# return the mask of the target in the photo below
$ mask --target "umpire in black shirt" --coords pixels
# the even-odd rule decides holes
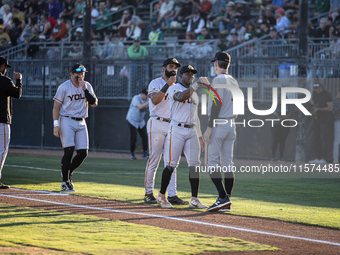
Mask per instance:
[[[10,126],[12,119],[12,112],[13,114],[12,105],[12,97],[16,98],[20,98],[22,94],[22,77],[21,73],[13,72],[16,80],[16,86],[13,82],[9,77],[5,76],[7,69],[11,67],[8,63],[7,59],[1,56],[0,57],[0,156],[1,160],[0,171],[0,180],[1,178],[2,168],[3,168],[6,157],[7,156],[10,139]],[[0,184],[0,189],[7,189],[10,187],[1,183]]]
[[[329,155],[331,155],[331,150],[332,146],[330,133],[332,125],[332,98],[328,91],[326,91],[320,83],[313,84],[314,92],[313,90],[312,100],[314,105],[313,109],[313,113],[315,120],[313,124],[313,133],[316,151],[316,158],[309,163],[323,164],[331,160]]]

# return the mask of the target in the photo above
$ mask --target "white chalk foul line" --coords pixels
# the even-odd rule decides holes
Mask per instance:
[[[143,173],[138,173],[130,172],[124,173],[126,172],[109,173],[105,173],[89,172],[78,172],[78,171],[75,173],[80,174],[89,175],[93,174],[98,175],[124,175],[145,174]],[[61,172],[61,170],[52,169],[42,168],[26,166],[18,165],[13,165],[5,164],[5,166],[13,167],[22,168],[32,169],[42,171],[46,171]]]
[[[130,211],[116,210],[112,209],[95,207],[80,205],[65,203],[38,199],[23,197],[16,196],[4,194],[0,194],[0,196],[8,197],[13,198],[33,201],[65,206],[76,207],[80,208],[111,212],[120,213],[131,214],[150,217],[167,219],[179,221],[184,222],[197,224],[216,227],[236,230],[240,231],[253,233],[285,238],[294,239],[312,242],[325,244],[337,246],[340,246],[340,243],[332,242],[321,240],[307,238],[280,234],[269,232],[255,230],[249,229],[217,224],[191,220],[179,218],[168,216],[157,215],[137,212]]]

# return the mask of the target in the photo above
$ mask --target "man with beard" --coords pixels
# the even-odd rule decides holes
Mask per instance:
[[[198,71],[194,69],[191,65],[186,65],[182,67],[180,72],[181,82],[174,85],[168,90],[170,101],[170,117],[171,121],[169,126],[167,140],[167,147],[164,147],[165,152],[168,151],[166,154],[166,166],[163,171],[160,191],[156,199],[162,208],[171,208],[172,206],[166,198],[165,196],[166,190],[169,184],[172,174],[177,167],[183,150],[186,157],[189,168],[189,179],[191,187],[191,201],[189,205],[190,208],[199,208],[197,209],[207,208],[207,206],[201,203],[197,196],[199,188],[200,174],[197,168],[200,169],[200,151],[205,150],[200,127],[200,123],[197,112],[199,100],[198,96],[195,92],[199,86],[200,82],[205,84],[209,83],[206,77],[200,77],[198,81],[193,84],[194,80],[194,76]]]
[[[1,125],[0,132],[0,152],[1,156],[0,171],[0,180],[2,175],[1,174],[8,151],[10,140],[10,123],[11,125],[13,111],[12,106],[12,97],[16,98],[20,98],[22,93],[22,77],[21,73],[13,72],[16,80],[16,86],[13,82],[9,77],[5,76],[7,69],[11,67],[8,63],[7,59],[1,56],[0,57],[0,109],[1,109],[0,114],[0,121]],[[0,183],[0,189],[9,189],[9,186],[4,184]]]
[[[145,173],[145,193],[144,202],[153,204],[157,203],[156,199],[153,194],[156,170],[157,170],[162,154],[163,148],[168,148],[167,136],[167,132],[170,121],[170,102],[168,92],[169,87],[170,87],[176,83],[177,70],[181,65],[176,58],[168,58],[163,63],[162,69],[164,74],[162,77],[152,80],[149,85],[148,90],[148,95],[150,99],[149,106],[150,118],[147,124],[147,129],[149,141],[149,159],[147,162]],[[176,170],[175,170],[170,182],[168,190],[168,198],[170,203],[175,204],[188,204],[188,201],[184,201],[177,196],[176,183]],[[168,158],[167,157],[168,150],[164,150],[164,159]]]

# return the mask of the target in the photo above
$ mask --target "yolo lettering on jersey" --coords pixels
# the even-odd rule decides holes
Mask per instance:
[[[60,85],[54,97],[54,100],[62,104],[60,111],[60,116],[66,116],[80,118],[84,118],[88,117],[88,104],[85,95],[85,93],[80,86],[76,88],[71,81],[72,80],[68,80]],[[95,95],[91,84],[87,82],[86,83],[90,94]]]
[[[155,116],[163,118],[170,118],[170,106],[169,95],[170,94],[166,93],[164,98],[159,104],[155,105],[153,104],[151,100],[150,99],[149,106],[150,117],[154,117]],[[160,91],[165,84],[167,82],[161,77],[151,81],[148,88],[149,94],[156,93]]]

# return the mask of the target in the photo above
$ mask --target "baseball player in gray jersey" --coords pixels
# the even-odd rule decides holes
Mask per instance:
[[[152,80],[149,85],[148,90],[148,95],[150,99],[149,107],[150,117],[147,124],[147,129],[149,141],[149,159],[147,162],[145,173],[145,194],[144,201],[153,204],[157,203],[156,199],[153,194],[155,176],[162,154],[163,149],[168,147],[167,144],[167,133],[170,122],[170,103],[167,92],[169,87],[173,86],[176,81],[177,69],[181,66],[176,58],[168,58],[163,63],[162,69],[164,74],[162,77]],[[177,196],[176,183],[176,170],[175,170],[170,182],[168,189],[168,198],[171,203],[176,204],[189,204],[189,201],[184,201]],[[164,150],[164,163],[166,156],[167,150]]]
[[[197,111],[199,99],[195,91],[199,86],[197,82],[193,84],[194,76],[197,72],[191,65],[186,65],[181,68],[180,72],[181,82],[174,85],[169,88],[168,92],[170,100],[170,105],[171,113],[170,117],[171,121],[169,126],[167,139],[168,141],[166,150],[170,150],[166,155],[166,162],[167,164],[163,171],[162,177],[161,188],[156,199],[162,208],[171,208],[172,206],[166,198],[165,193],[171,177],[180,160],[182,150],[183,150],[187,160],[189,168],[189,177],[191,188],[191,201],[189,205],[190,208],[206,208],[207,206],[201,203],[197,196],[198,196],[199,183],[199,171],[196,171],[196,167],[200,167],[200,150],[204,151],[204,146]],[[208,83],[208,79],[202,77],[198,80],[204,83]]]
[[[216,90],[220,97],[222,102],[222,106],[216,96],[216,106],[210,99],[208,106],[209,123],[206,131],[204,134],[204,140],[207,144],[206,151],[206,164],[208,168],[213,167],[217,170],[217,166],[220,164],[225,169],[231,170],[233,153],[233,147],[236,136],[235,126],[233,120],[236,116],[233,115],[233,99],[231,91],[226,88],[218,88]],[[234,182],[234,174],[232,171],[226,172],[224,176],[225,186],[223,185],[221,172],[217,171],[210,172],[210,176],[219,194],[217,201],[206,210],[209,212],[213,212],[221,210],[231,211],[230,210],[231,203],[230,198]],[[238,87],[238,83],[232,76],[228,74],[228,67],[229,69],[231,59],[228,53],[222,52],[216,52],[215,59],[210,62],[214,62],[214,66],[217,77],[214,78],[212,82],[212,87],[215,88],[217,84],[224,84]],[[214,120],[221,119],[223,124],[215,124],[219,122],[215,121],[214,127]]]
[[[61,142],[64,149],[64,155],[61,162],[63,181],[61,187],[61,191],[75,191],[72,181],[72,175],[74,170],[81,165],[87,156],[89,147],[88,131],[85,120],[88,116],[88,104],[94,107],[98,106],[98,101],[90,83],[84,81],[86,69],[83,65],[77,63],[71,67],[70,79],[59,86],[54,99],[53,115],[54,125],[54,135],[61,138]],[[72,160],[73,153],[76,146],[77,154]]]

